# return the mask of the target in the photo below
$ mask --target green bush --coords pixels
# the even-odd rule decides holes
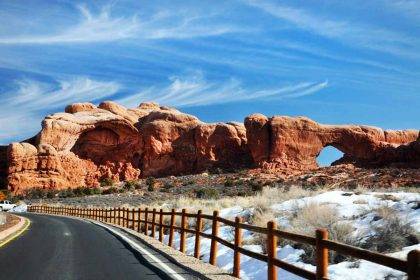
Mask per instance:
[[[46,198],[46,190],[41,188],[31,188],[25,192],[25,197],[27,197],[29,199],[39,199]]]
[[[100,186],[102,187],[113,186],[115,183],[112,178],[102,178],[100,181]]]
[[[219,193],[217,189],[198,189],[200,190],[196,190],[196,197],[202,199],[216,199],[219,197]]]
[[[50,199],[56,197],[54,196],[58,193],[54,190],[50,190],[52,189],[46,191],[46,197]]]
[[[224,186],[227,187],[233,187],[235,183],[233,179],[229,177],[225,179]]]
[[[110,194],[118,193],[119,191],[119,189],[115,187],[109,187],[109,188],[102,191],[102,193],[103,195]]]
[[[74,189],[68,188],[67,190],[63,190],[58,193],[58,195],[60,198],[64,198],[73,197],[75,196],[75,194],[73,190]]]
[[[195,181],[191,179],[191,180],[186,181],[181,184],[184,186],[186,186],[195,184]]]
[[[261,192],[263,190],[264,184],[262,181],[256,180],[251,180],[250,183],[251,188],[253,192]]]
[[[168,190],[174,188],[175,186],[169,182],[166,182],[163,187],[164,189]]]
[[[74,189],[73,188],[74,195],[77,197],[84,196],[83,187],[78,187]]]
[[[133,180],[129,180],[131,181],[126,181],[123,186],[124,189],[129,191],[131,190],[138,189],[140,188],[140,184],[137,181]]]
[[[146,179],[146,183],[148,191],[155,191],[157,188],[157,182],[155,178],[153,177],[149,177]]]
[[[403,217],[401,217],[394,209],[394,212],[390,212],[385,215],[377,215],[381,220],[381,222],[372,226],[374,234],[367,239],[363,247],[367,249],[377,251],[383,253],[388,253],[392,252],[399,251],[404,247],[413,245],[418,244],[420,236],[416,232],[409,221]]]

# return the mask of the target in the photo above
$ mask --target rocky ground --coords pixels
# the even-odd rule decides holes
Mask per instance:
[[[270,186],[285,189],[296,186],[311,190],[323,189],[327,190],[340,189],[354,190],[360,187],[376,190],[387,189],[393,189],[397,190],[403,188],[416,192],[420,191],[420,169],[412,169],[385,168],[379,169],[361,169],[346,165],[321,168],[309,172],[297,173],[293,175],[285,175],[279,170],[275,172],[271,171],[265,171],[260,169],[239,171],[235,173],[222,173],[216,174],[204,173],[196,175],[176,176],[161,178],[151,178],[119,183],[110,182],[99,190],[103,194],[91,195],[82,195],[78,194],[62,195],[58,193],[49,194],[47,198],[39,198],[43,195],[29,197],[25,198],[25,203],[56,203],[74,205],[112,207],[127,205],[134,206],[152,204],[158,201],[164,201],[180,197],[187,198],[205,198],[209,199],[225,197],[238,197],[250,196],[258,192],[265,186]]]

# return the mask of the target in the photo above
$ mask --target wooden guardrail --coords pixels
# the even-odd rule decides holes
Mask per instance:
[[[203,214],[200,209],[196,214],[188,213],[184,208],[180,213],[174,210],[166,211],[146,208],[142,209],[114,208],[110,209],[96,208],[63,207],[43,205],[33,205],[27,207],[30,212],[80,217],[117,225],[143,233],[154,238],[158,237],[159,241],[163,242],[164,232],[169,233],[168,246],[173,246],[175,230],[180,232],[180,251],[186,253],[186,233],[195,235],[194,258],[200,258],[200,242],[202,237],[211,240],[209,264],[217,265],[217,245],[221,244],[230,248],[234,251],[233,270],[233,276],[240,277],[241,254],[245,255],[267,263],[267,279],[272,280],[277,280],[277,267],[307,279],[328,279],[328,251],[332,250],[348,256],[369,261],[407,273],[408,280],[420,280],[420,250],[409,251],[407,260],[400,259],[329,240],[327,230],[321,229],[316,230],[315,237],[307,236],[284,231],[278,230],[274,221],[267,222],[267,227],[259,227],[243,223],[240,217],[236,217],[235,221],[230,220],[220,217],[218,211],[214,211],[212,215]],[[281,238],[310,245],[315,247],[316,271],[312,272],[281,260],[277,258],[277,238]],[[242,230],[266,235],[266,241],[267,255],[251,251],[242,247]],[[220,223],[234,228],[234,244],[219,237],[219,229]],[[211,221],[211,235],[203,232],[203,220]],[[195,219],[195,226],[191,229],[188,222],[190,218]],[[176,216],[181,218],[180,227],[175,225]],[[164,223],[164,216],[170,216],[169,224]]]

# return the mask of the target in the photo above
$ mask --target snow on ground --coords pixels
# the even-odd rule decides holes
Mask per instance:
[[[27,205],[25,204],[21,204],[17,206],[10,210],[8,211],[10,212],[14,212],[18,213],[27,212]]]
[[[278,224],[286,228],[289,224],[289,217],[299,209],[311,203],[326,204],[335,208],[342,219],[351,223],[355,229],[355,234],[372,234],[371,227],[380,221],[374,219],[375,215],[374,209],[383,206],[391,207],[400,215],[408,220],[416,231],[420,233],[420,210],[418,206],[420,202],[420,193],[409,193],[401,192],[385,193],[375,192],[359,194],[351,192],[337,191],[330,191],[315,196],[289,200],[284,202],[272,205],[271,209],[275,211]],[[363,260],[356,261],[346,261],[328,266],[330,279],[350,280],[379,279],[404,279],[404,273]],[[241,259],[241,279],[267,279],[267,264],[242,254]],[[279,259],[310,271],[315,271],[315,266],[303,262],[301,257],[305,252],[301,249],[296,249],[289,245],[276,248]],[[218,266],[228,271],[233,271],[233,250],[219,244],[217,262]],[[238,215],[245,219],[253,214],[254,209],[235,206],[218,211],[221,217],[233,220]],[[205,238],[201,238],[201,260],[208,261],[211,241]],[[233,228],[226,226],[221,226],[219,236],[233,244],[234,234]],[[403,248],[403,250],[388,255],[405,259],[408,252],[414,249],[420,249],[420,244]],[[286,280],[303,279],[298,276],[278,268],[278,278]],[[186,248],[188,256],[194,254],[195,236],[187,236]],[[249,244],[242,247],[255,252],[263,253],[263,247]],[[253,239],[253,233],[243,230],[243,238],[245,242]],[[26,212],[27,205],[19,205],[10,212]],[[179,233],[174,234],[174,247],[178,250],[180,237]],[[211,229],[208,223],[204,229],[205,233],[211,234]],[[169,235],[164,235],[164,244],[168,243]]]
[[[374,209],[383,206],[390,206],[410,222],[414,229],[420,232],[420,210],[416,206],[420,201],[420,194],[399,192],[389,193],[380,193],[376,192],[360,194],[340,191],[330,191],[311,197],[290,200],[270,206],[275,212],[279,224],[287,227],[289,223],[288,217],[299,209],[311,203],[331,205],[335,208],[342,219],[351,222],[356,229],[355,233],[371,234],[371,225],[381,221],[374,221]],[[343,280],[350,279],[354,280],[361,279],[383,279],[387,277],[395,277],[389,279],[404,279],[404,273],[363,260],[356,261],[346,261],[328,266],[330,278]],[[241,259],[241,279],[266,279],[267,264],[242,254]],[[305,252],[301,249],[296,249],[289,245],[277,249],[279,259],[311,271],[315,271],[315,266],[303,262],[300,257]],[[217,262],[218,266],[228,271],[232,271],[233,265],[233,250],[219,244],[218,257]],[[225,218],[232,219],[236,216],[248,217],[252,215],[253,209],[244,209],[240,205],[220,210],[220,215]],[[210,240],[202,238],[201,245],[201,259],[208,262],[210,249]],[[233,228],[223,225],[220,229],[220,237],[228,241],[233,242],[234,235]],[[389,255],[404,259],[409,251],[415,249],[420,249],[420,244],[406,247],[401,251]],[[278,269],[278,278],[288,280],[303,279],[284,270]],[[195,237],[190,235],[187,239],[187,254],[193,256]],[[243,245],[243,247],[252,251],[262,253],[263,248],[259,245]],[[243,241],[252,239],[252,233],[243,230]],[[174,246],[179,249],[179,235],[177,232],[174,237]],[[211,229],[208,225],[204,233],[211,233]],[[165,236],[165,245],[168,241],[168,236]]]

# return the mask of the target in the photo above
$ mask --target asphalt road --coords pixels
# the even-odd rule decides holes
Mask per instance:
[[[171,279],[162,271],[150,263],[140,255],[134,253],[114,236],[105,229],[93,224],[71,218],[29,214],[21,214],[31,220],[31,225],[27,231],[15,240],[0,248],[0,279],[112,279]]]

